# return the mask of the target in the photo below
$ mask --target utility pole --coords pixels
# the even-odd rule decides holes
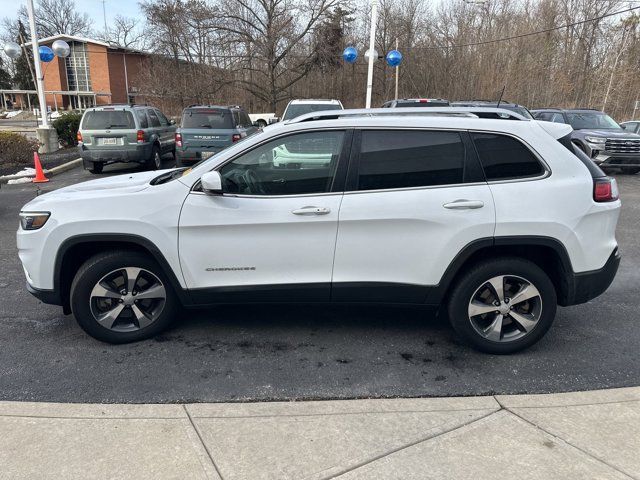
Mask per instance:
[[[105,3],[106,5],[106,0],[100,0],[102,1],[103,11],[104,28],[105,32],[105,38],[108,34],[107,22],[106,17],[106,10]]]
[[[375,38],[377,18],[377,6],[378,0],[372,0],[371,5],[372,6],[370,36],[369,47],[368,70],[367,82],[366,101],[365,108],[371,108],[371,102],[373,79],[373,73],[375,49]]]
[[[38,94],[41,117],[41,126],[44,130],[48,128],[48,123],[46,105],[46,101],[44,92],[43,77],[40,63],[38,42],[35,23],[33,0],[27,0],[27,6],[29,21],[32,46],[36,80],[36,86]]]

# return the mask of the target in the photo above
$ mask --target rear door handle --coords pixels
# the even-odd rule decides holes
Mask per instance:
[[[443,207],[449,209],[476,209],[484,207],[484,202],[477,200],[472,200],[460,199],[449,203],[444,204]]]
[[[296,215],[325,215],[331,212],[330,208],[322,207],[311,206],[307,206],[301,208],[292,210],[292,213]]]

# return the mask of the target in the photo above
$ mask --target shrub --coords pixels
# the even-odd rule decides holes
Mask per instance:
[[[56,130],[60,142],[65,146],[73,146],[77,145],[77,134],[82,116],[80,113],[70,112],[65,114],[53,121],[52,125]]]
[[[31,165],[33,162],[33,152],[38,149],[39,143],[35,140],[31,140],[21,134],[13,132],[0,132],[0,166],[15,165]]]

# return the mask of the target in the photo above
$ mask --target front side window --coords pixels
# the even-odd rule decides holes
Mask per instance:
[[[169,125],[169,121],[168,120],[164,114],[158,110],[154,110],[154,111],[159,119],[161,125],[163,126],[167,126]]]
[[[459,132],[427,131],[371,130],[362,132],[362,137],[358,181],[358,190],[371,190],[429,186],[463,183],[465,156],[465,148]]]
[[[152,128],[155,127],[160,127],[160,121],[154,110],[150,109],[147,112],[149,120],[149,123]]]
[[[300,133],[273,140],[244,154],[219,169],[223,180],[223,191],[226,193],[248,195],[297,195],[330,192],[344,138],[344,131],[320,131],[318,132]]]
[[[545,171],[542,165],[531,151],[521,142],[509,136],[490,133],[471,133],[472,137],[487,180],[500,180],[531,177],[542,175]]]

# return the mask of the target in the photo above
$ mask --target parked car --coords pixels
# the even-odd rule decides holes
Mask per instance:
[[[624,129],[626,132],[640,134],[640,120],[637,120],[633,121],[629,121],[620,123],[620,127]]]
[[[494,353],[511,353],[538,342],[552,324],[558,304],[564,306],[586,302],[605,291],[616,274],[620,258],[614,233],[621,207],[616,184],[570,142],[570,126],[525,120],[485,119],[454,114],[444,107],[441,115],[424,115],[421,108],[399,114],[387,109],[347,110],[337,120],[331,113],[307,115],[269,127],[192,168],[138,173],[70,186],[36,197],[22,208],[17,236],[18,253],[26,274],[28,290],[45,303],[61,305],[66,313],[72,312],[83,329],[99,340],[116,343],[140,340],[159,333],[174,319],[178,306],[200,306],[221,303],[269,302],[364,302],[445,305],[451,323],[460,336],[477,349]],[[290,153],[286,161],[275,161],[281,148]]]
[[[153,170],[161,167],[161,156],[167,152],[175,156],[175,122],[168,119],[159,109],[144,105],[115,104],[90,108],[83,114],[77,136],[79,152],[83,160],[84,168],[93,173],[101,173],[105,165],[118,162],[140,163]]]
[[[290,101],[285,109],[281,120],[289,120],[308,113],[327,110],[343,110],[344,108],[342,104],[339,100],[331,99],[296,99]]]
[[[587,109],[564,109],[547,108],[533,110],[532,113],[536,119],[545,121],[570,124],[573,128],[572,141],[597,164],[604,168],[609,167],[616,167],[621,169],[623,173],[632,174],[640,173],[640,135],[626,131],[610,117],[599,110]]]
[[[382,108],[405,108],[428,107],[443,107],[450,106],[450,102],[446,99],[434,98],[406,98],[402,99],[391,100],[386,102],[382,105]]]
[[[193,163],[219,152],[236,142],[258,131],[258,127],[252,123],[248,115],[240,106],[229,106],[193,105],[184,109],[180,127],[175,133],[176,153],[176,165],[181,166]]]
[[[275,113],[258,113],[256,114],[249,114],[249,117],[253,123],[255,125],[260,128],[263,128],[270,124],[275,123],[279,120]]]
[[[489,107],[505,109],[511,111],[515,112],[523,116],[524,118],[533,119],[532,115],[527,108],[522,105],[516,103],[508,102],[503,102],[479,100],[472,100],[470,101],[460,101],[452,102],[450,106],[470,107],[474,106],[481,107]]]

